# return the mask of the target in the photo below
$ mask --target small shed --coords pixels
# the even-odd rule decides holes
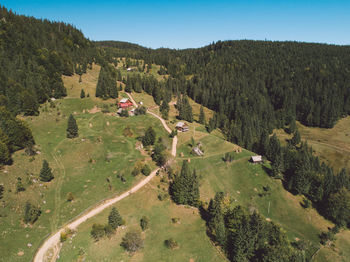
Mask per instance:
[[[128,108],[134,105],[132,103],[128,98],[123,98],[119,101],[118,106],[120,108]]]
[[[187,124],[183,122],[178,122],[175,127],[176,129],[177,130],[181,132],[185,132],[189,131],[189,128]]]
[[[263,162],[262,157],[261,155],[255,155],[257,156],[252,156],[251,158],[251,162],[254,163],[262,163]]]

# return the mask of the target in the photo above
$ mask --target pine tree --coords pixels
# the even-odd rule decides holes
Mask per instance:
[[[142,138],[142,142],[144,146],[146,146],[153,145],[155,142],[156,138],[156,134],[153,128],[151,127],[149,127],[146,131],[144,137]]]
[[[84,89],[81,89],[80,97],[81,99],[85,98],[85,93]]]
[[[3,198],[4,186],[2,185],[0,185],[0,200]]]
[[[67,134],[67,138],[73,138],[78,137],[78,127],[76,121],[73,116],[72,113],[69,117],[68,121]]]
[[[47,182],[51,181],[54,177],[47,161],[45,160],[43,160],[43,163],[42,168],[40,172],[40,174],[39,176],[41,181],[46,182]]]
[[[160,107],[160,113],[161,111],[162,118],[167,120],[168,119],[169,111],[170,109],[167,101],[163,100]]]
[[[10,162],[11,156],[10,158],[10,153],[7,146],[6,145],[6,144],[1,141],[0,142],[0,166],[6,164]]]
[[[115,229],[121,225],[123,224],[123,220],[118,211],[115,207],[113,207],[108,217],[108,224],[114,229]]]
[[[298,130],[297,129],[294,133],[292,138],[290,142],[291,142],[292,145],[295,146],[301,142],[301,139],[300,134]]]
[[[199,185],[198,178],[195,171],[191,174],[187,161],[184,161],[182,167],[180,175],[175,176],[174,180],[171,184],[170,189],[170,193],[175,203],[180,204],[185,204],[193,206],[198,206],[199,202]]]
[[[205,115],[204,109],[202,105],[200,108],[199,121],[200,124],[204,125],[206,124]]]

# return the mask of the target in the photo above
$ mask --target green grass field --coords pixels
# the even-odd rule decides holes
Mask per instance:
[[[126,228],[119,228],[116,233],[111,239],[105,238],[95,243],[90,234],[92,223],[107,223],[107,219],[110,209],[106,210],[99,215],[81,225],[76,236],[64,243],[60,255],[60,261],[173,261],[226,261],[225,259],[210,242],[205,233],[205,223],[200,217],[196,209],[176,205],[168,199],[161,201],[157,199],[158,193],[163,193],[167,185],[160,182],[160,178],[156,177],[152,182],[133,195],[123,200],[115,205],[126,222]],[[145,214],[150,220],[150,224],[149,229],[142,233],[144,240],[144,248],[131,257],[120,245],[122,238],[128,230],[135,229],[140,229],[139,221]],[[179,249],[171,250],[164,246],[164,241],[170,238],[175,239],[179,245]],[[180,218],[179,223],[173,224],[171,218]],[[160,184],[160,188],[156,187]]]
[[[350,170],[350,117],[345,117],[347,118],[340,119],[334,127],[330,129],[319,128],[313,127],[307,127],[297,122],[298,129],[301,135],[302,140],[307,140],[309,145],[313,147],[315,154],[319,156],[321,160],[329,164],[337,171],[344,167]],[[287,134],[282,130],[276,130],[276,133],[281,140],[289,139],[292,137]]]
[[[109,107],[116,101],[103,101],[93,98],[80,99],[80,84],[77,77],[75,82],[70,79],[75,84],[72,89],[68,88],[68,98],[55,101],[55,108],[50,108],[48,103],[42,106],[40,116],[25,118],[32,130],[39,153],[33,157],[28,156],[22,151],[16,152],[13,157],[14,164],[6,167],[0,171],[0,183],[5,185],[5,191],[1,209],[0,228],[0,261],[30,261],[32,256],[44,237],[76,216],[89,207],[94,205],[103,199],[124,191],[142,177],[131,177],[131,172],[136,161],[142,161],[150,157],[135,149],[137,138],[142,135],[148,126],[153,126],[158,136],[162,136],[166,144],[170,147],[170,141],[166,132],[159,124],[159,120],[147,115],[127,118],[118,118],[112,115],[99,112],[90,114],[87,110],[97,107],[102,108],[105,103],[111,111],[116,111],[115,107]],[[42,213],[37,222],[32,226],[28,227],[22,223],[25,201],[29,201],[33,204],[40,206]],[[69,114],[73,114],[77,121],[79,128],[79,137],[71,140],[66,138],[66,127]],[[50,183],[43,183],[38,180],[43,158],[48,161],[55,177]],[[21,177],[26,190],[23,192],[15,193],[17,177]],[[130,138],[123,135],[125,127],[130,127],[133,134]],[[67,202],[67,195],[71,191],[75,197],[72,202]],[[126,180],[125,184],[117,176],[122,173]]]
[[[200,219],[195,209],[174,205],[170,200],[158,201],[157,194],[167,189],[167,184],[160,182],[158,178],[149,185],[134,195],[120,202],[116,206],[126,219],[127,229],[119,229],[115,236],[110,239],[106,238],[95,243],[89,234],[93,223],[106,223],[109,210],[80,226],[77,235],[72,239],[70,244],[64,244],[61,254],[62,261],[79,261],[84,258],[88,261],[94,261],[98,258],[102,261],[113,261],[116,257],[121,261],[192,261],[220,261],[224,259],[210,243],[206,233],[204,221]],[[178,156],[173,168],[180,169],[183,159],[190,160],[190,168],[196,168],[200,181],[201,200],[208,203],[215,193],[221,191],[229,193],[234,200],[233,205],[240,204],[251,210],[258,210],[262,215],[280,225],[286,232],[290,240],[305,239],[311,244],[310,254],[320,248],[318,234],[333,225],[323,218],[313,209],[303,209],[300,204],[303,198],[291,194],[284,190],[280,182],[269,177],[265,170],[269,165],[254,165],[248,161],[252,153],[243,149],[241,153],[234,153],[234,160],[230,163],[223,162],[222,158],[224,153],[232,151],[238,147],[215,135],[197,131],[195,137],[196,142],[200,141],[205,149],[205,155],[201,157],[191,155],[189,145],[190,139],[189,132],[179,134],[178,155],[183,154],[183,157]],[[151,219],[151,228],[144,233],[145,247],[131,258],[120,246],[121,239],[129,228],[139,228],[139,219],[145,214]],[[180,243],[180,249],[171,251],[164,247],[164,240],[171,237]],[[186,220],[189,224],[172,225],[171,217],[179,217]],[[271,194],[264,196],[258,196],[264,192],[263,187],[269,185]],[[188,216],[183,218],[185,211]]]

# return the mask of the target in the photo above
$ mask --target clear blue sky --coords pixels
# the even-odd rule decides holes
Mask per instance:
[[[84,0],[62,0],[58,1],[44,0],[1,0],[0,4],[18,13],[58,21],[62,21],[73,24],[92,40],[117,40],[131,42],[154,48],[162,47],[179,48],[187,48],[204,46],[214,41],[223,40],[251,39],[260,40],[286,40],[340,44],[350,45],[350,0],[253,0],[209,1],[205,0],[197,1],[188,0],[156,1],[129,0],[125,1],[102,0],[98,1]]]

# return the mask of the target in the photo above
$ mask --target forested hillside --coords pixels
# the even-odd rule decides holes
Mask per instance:
[[[138,59],[143,59],[148,63],[156,63],[164,66],[172,77],[179,80],[176,84],[171,86],[174,92],[186,93],[197,102],[218,112],[218,116],[215,120],[216,124],[223,129],[229,140],[244,146],[249,149],[256,149],[263,132],[271,132],[273,128],[283,127],[298,120],[309,126],[332,127],[340,117],[350,114],[350,47],[319,44],[313,44],[290,42],[247,41],[228,41],[216,43],[199,49],[176,50],[162,49],[155,50],[134,48],[130,46],[122,50],[118,44],[113,53],[119,56],[131,56]]]
[[[66,90],[63,84],[61,76],[76,73],[80,74],[86,71],[88,64],[92,63],[96,50],[91,42],[85,38],[81,32],[70,25],[60,22],[53,22],[17,15],[3,7],[0,7],[0,107],[1,111],[0,128],[0,165],[10,162],[9,153],[24,147],[31,147],[34,141],[30,131],[20,120],[13,118],[18,114],[35,115],[39,113],[39,105],[52,97],[58,98],[66,96]]]

